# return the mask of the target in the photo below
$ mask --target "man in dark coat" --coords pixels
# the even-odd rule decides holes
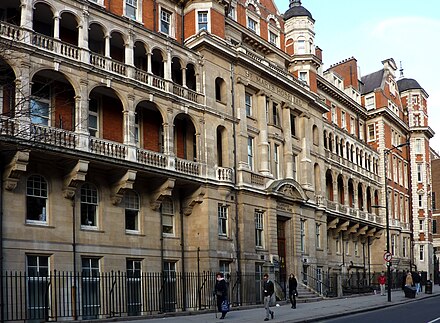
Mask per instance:
[[[218,311],[222,313],[222,315],[219,319],[224,319],[227,312],[222,309],[222,303],[227,300],[227,291],[228,293],[227,285],[226,281],[225,281],[223,273],[218,272],[216,276],[216,282],[214,290],[217,300],[217,305]]]
[[[269,278],[267,273],[265,273],[263,277],[264,282],[263,285],[264,305],[264,307],[266,311],[266,318],[263,320],[268,322],[269,318],[269,314],[273,320],[274,316],[274,312],[270,309],[270,301],[274,292],[274,285],[272,281]]]
[[[296,307],[297,286],[297,281],[294,274],[292,272],[289,277],[288,283],[289,289],[289,297],[291,304],[291,308],[295,309]]]

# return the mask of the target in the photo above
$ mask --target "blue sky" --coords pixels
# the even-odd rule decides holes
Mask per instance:
[[[402,61],[404,77],[416,79],[429,95],[428,102],[429,126],[437,133],[431,141],[431,147],[440,153],[440,72],[440,62],[438,58],[440,54],[440,0],[425,0],[421,1],[407,0],[371,0],[367,1],[351,0],[302,0],[302,5],[310,11],[315,21],[315,42],[323,51],[324,68],[328,68],[332,64],[353,56],[357,59],[362,75],[374,72],[382,68],[381,60],[393,57],[398,67]],[[274,0],[280,12],[284,13],[289,7],[289,0]]]

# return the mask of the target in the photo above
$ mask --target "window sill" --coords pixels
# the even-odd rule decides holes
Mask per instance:
[[[105,231],[97,229],[99,228],[95,226],[89,226],[81,225],[81,230],[84,231],[95,232],[100,233],[104,233]]]
[[[54,228],[54,226],[50,226],[47,222],[42,221],[26,220],[26,221],[25,225],[28,226],[37,227]]]
[[[232,239],[226,236],[220,236],[219,234],[218,239],[221,240],[228,241],[232,241]]]
[[[128,230],[126,229],[125,231],[126,235],[137,236],[146,236],[139,231],[133,230]]]

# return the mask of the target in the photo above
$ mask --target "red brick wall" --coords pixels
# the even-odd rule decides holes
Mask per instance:
[[[343,79],[344,84],[344,88],[345,88],[351,85],[352,86],[357,89],[359,89],[358,77],[357,70],[357,62],[355,58],[351,58],[346,61],[331,68],[331,70],[332,70],[339,74]]]
[[[216,35],[222,38],[225,38],[225,23],[224,14],[219,12],[215,10],[211,10],[211,33]]]
[[[63,84],[58,83],[54,85],[54,115],[53,115],[55,127],[58,127],[66,130],[73,131],[74,129],[74,120],[75,102],[74,98],[75,94],[72,88],[68,88]]]
[[[123,109],[122,104],[119,99],[112,98],[103,96],[102,101],[102,111],[103,123],[102,127],[103,131],[103,139],[114,141],[121,143],[123,142],[123,115],[122,113]]]
[[[142,127],[143,129],[143,145],[144,149],[153,151],[158,152],[160,151],[159,142],[160,130],[160,126],[162,123],[162,119],[160,113],[156,111],[154,112],[150,111],[150,112],[144,114]]]
[[[184,38],[185,36],[185,40],[196,33],[196,14],[195,10],[193,10],[189,12],[185,15]]]
[[[154,13],[154,4],[153,0],[143,0],[143,8],[142,12],[143,18],[142,20],[144,25],[147,29],[154,30],[154,18],[155,20]],[[159,13],[155,14],[159,16]]]

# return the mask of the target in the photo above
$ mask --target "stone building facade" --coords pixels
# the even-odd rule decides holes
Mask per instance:
[[[315,45],[314,18],[298,1],[291,1],[289,10],[281,16],[272,0],[173,1],[169,0],[107,1],[39,1],[13,0],[0,4],[1,69],[2,117],[1,127],[2,173],[2,270],[24,271],[36,263],[50,270],[77,271],[88,269],[103,271],[130,270],[180,272],[201,270],[261,274],[269,269],[281,283],[291,271],[300,276],[312,267],[317,278],[328,272],[368,273],[384,269],[385,233],[385,206],[384,151],[389,150],[389,209],[395,270],[409,269],[410,265],[429,272],[429,258],[432,254],[431,220],[429,140],[433,134],[427,123],[427,95],[419,85],[400,88],[393,59],[384,60],[382,71],[360,77],[354,57],[322,70],[322,50]],[[412,250],[423,248],[427,260],[412,262]],[[416,177],[419,164],[424,169],[422,182]],[[409,140],[409,146],[393,148]]]

